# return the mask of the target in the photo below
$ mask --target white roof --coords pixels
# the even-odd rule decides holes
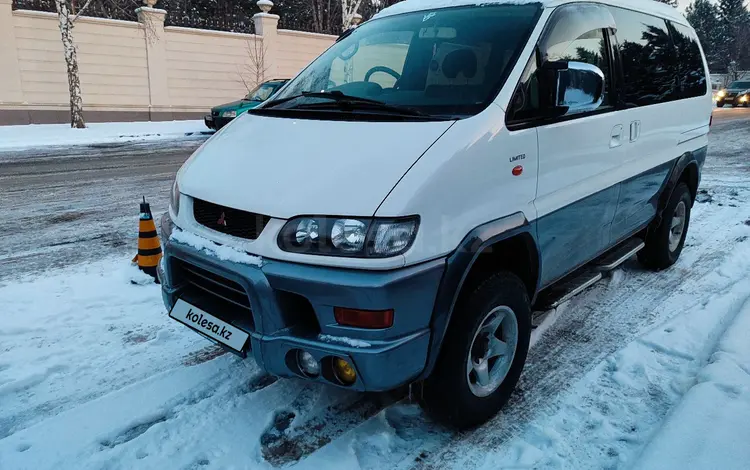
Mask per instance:
[[[630,9],[657,16],[683,24],[687,24],[685,17],[675,8],[655,0],[532,0],[404,0],[380,11],[374,18],[379,18],[404,13],[421,11],[460,6],[476,6],[502,4],[522,4],[537,3],[541,4],[546,8],[553,8],[565,4],[582,2],[587,3],[598,3]]]

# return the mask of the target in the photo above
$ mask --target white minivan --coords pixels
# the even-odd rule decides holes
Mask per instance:
[[[161,219],[165,246],[159,274],[170,316],[242,357],[251,356],[266,373],[362,391],[384,391],[418,383],[423,404],[440,419],[459,427],[477,425],[495,414],[509,398],[522,373],[533,327],[532,312],[548,311],[578,293],[636,253],[644,265],[657,271],[673,265],[682,251],[706,153],[712,105],[707,66],[694,30],[677,10],[653,0],[531,0],[407,0],[386,9],[340,39],[281,89],[273,99],[234,120],[200,147],[176,175],[169,212]]]

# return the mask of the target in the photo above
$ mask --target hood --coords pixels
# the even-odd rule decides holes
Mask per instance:
[[[261,101],[239,100],[233,102],[222,104],[212,108],[212,112],[222,112],[227,110],[238,109],[251,109],[256,107],[262,103]]]
[[[216,134],[193,154],[178,174],[180,189],[184,194],[225,206],[285,219],[304,214],[328,215],[371,216],[394,186],[419,157],[452,125],[454,121],[397,122],[373,122],[327,121],[270,117],[244,114]]]

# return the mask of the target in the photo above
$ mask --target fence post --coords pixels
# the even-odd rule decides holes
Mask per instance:
[[[15,33],[12,9],[12,0],[0,0],[0,72],[0,105],[11,105],[20,106],[23,102],[23,97]],[[0,124],[29,124],[29,116],[27,112],[10,110],[0,110]]]
[[[262,37],[263,47],[265,50],[264,59],[265,77],[271,79],[278,78],[278,22],[281,16],[268,13],[274,4],[269,0],[258,0],[257,5],[263,12],[254,15],[253,19],[255,27],[255,34]]]
[[[165,10],[148,7],[139,7],[136,11],[139,23],[143,25],[145,40],[149,85],[149,119],[153,121],[173,120],[167,75],[167,64],[164,23],[167,12]]]

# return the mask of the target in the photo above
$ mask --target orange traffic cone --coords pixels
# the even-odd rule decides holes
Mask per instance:
[[[146,201],[144,196],[143,201],[140,205],[139,236],[138,237],[138,254],[134,257],[133,262],[137,262],[139,269],[153,277],[158,284],[159,281],[157,275],[157,268],[162,256],[162,251],[158,235],[149,205]]]

